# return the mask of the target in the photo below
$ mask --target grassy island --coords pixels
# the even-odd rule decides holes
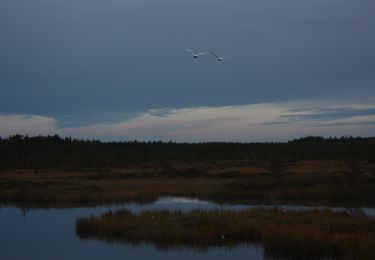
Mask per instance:
[[[83,239],[97,239],[109,241],[117,241],[135,244],[143,242],[153,244],[157,247],[165,249],[184,246],[204,249],[213,246],[235,246],[242,243],[259,243],[263,245],[268,256],[279,257],[286,256],[300,258],[332,257],[336,258],[347,257],[358,259],[373,259],[375,255],[375,218],[358,214],[333,212],[329,210],[301,211],[293,211],[287,212],[279,210],[252,209],[240,211],[222,211],[218,210],[208,211],[197,210],[187,213],[177,211],[173,212],[165,211],[146,211],[136,215],[125,209],[115,212],[108,212],[98,217],[91,217],[79,218],[76,222],[76,234]]]

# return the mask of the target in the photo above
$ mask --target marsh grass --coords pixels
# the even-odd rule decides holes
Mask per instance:
[[[82,239],[97,239],[109,241],[117,241],[135,244],[144,242],[153,244],[159,248],[165,248],[185,246],[199,248],[204,248],[212,246],[233,246],[244,243],[261,243],[265,249],[265,256],[273,258],[338,258],[373,259],[375,255],[375,218],[359,214],[339,213],[326,210],[287,212],[278,210],[252,209],[241,211],[223,211],[217,210],[211,211],[197,210],[187,213],[176,211],[172,212],[166,211],[147,211],[135,214],[126,209],[115,212],[110,211],[98,217],[88,217],[76,219],[76,234]]]
[[[196,197],[221,203],[235,203],[300,204],[359,206],[371,206],[375,204],[375,180],[374,165],[366,162],[360,163],[354,176],[347,163],[340,161],[307,161],[303,162],[289,162],[274,169],[249,165],[246,161],[241,163],[199,164],[176,163],[168,166],[150,165],[117,169],[101,169],[86,171],[20,170],[0,171],[0,204],[32,204],[36,205],[71,204],[79,204],[83,205],[95,203],[142,202],[154,201],[161,196],[175,196]]]

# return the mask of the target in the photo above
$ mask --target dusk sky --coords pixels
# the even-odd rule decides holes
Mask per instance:
[[[282,141],[309,135],[334,136],[350,135],[357,136],[375,136],[375,0],[367,0],[168,0],[0,0],[0,137],[6,137],[16,133],[33,135],[58,134],[62,136],[108,140],[126,140],[225,141]],[[212,55],[204,55],[194,60],[185,48],[201,51],[211,51],[230,58],[218,62]]]

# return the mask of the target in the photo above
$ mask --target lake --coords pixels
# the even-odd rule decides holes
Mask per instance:
[[[134,204],[128,204],[92,207],[37,209],[28,210],[10,206],[0,207],[0,259],[122,259],[126,258],[133,259],[231,259],[264,259],[264,248],[259,245],[240,245],[234,248],[216,247],[205,250],[199,250],[188,248],[183,248],[164,250],[160,250],[149,244],[133,245],[122,243],[111,243],[93,240],[80,240],[75,233],[75,221],[79,217],[101,214],[109,210],[115,210],[125,207],[135,212],[152,209],[159,209],[189,211],[193,209],[222,209],[239,210],[251,207],[273,207],[262,205],[219,205],[211,202],[188,198],[170,197],[164,197],[151,204],[142,205]],[[277,207],[283,210],[304,210],[314,209],[318,207],[311,207],[282,205]],[[375,216],[375,209],[371,208],[355,209],[356,212],[360,211],[367,215]],[[353,211],[353,209],[343,208],[331,208],[336,211]]]

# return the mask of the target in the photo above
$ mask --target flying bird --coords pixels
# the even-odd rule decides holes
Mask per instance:
[[[212,52],[210,52],[210,54],[216,57],[218,61],[222,61],[224,59],[229,58],[229,56],[220,56]]]
[[[206,54],[208,54],[208,52],[206,52],[196,53],[194,52],[190,49],[187,48],[185,49],[191,53],[193,58],[198,58],[198,56]]]

